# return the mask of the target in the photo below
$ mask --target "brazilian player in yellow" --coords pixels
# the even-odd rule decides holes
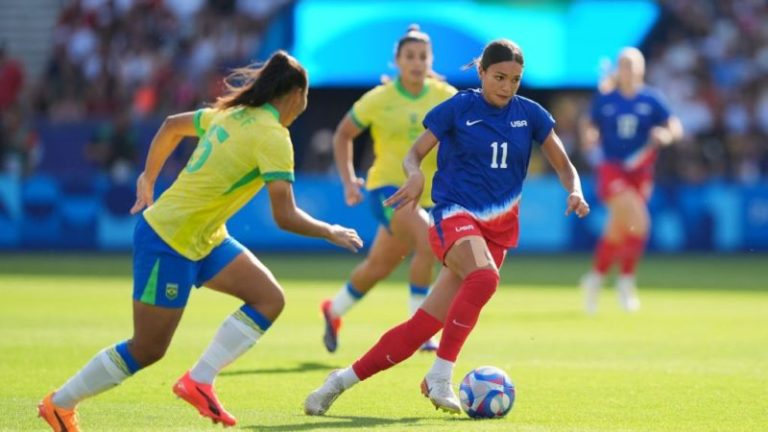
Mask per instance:
[[[45,397],[39,406],[39,413],[55,431],[79,431],[75,407],[82,400],[114,387],[138,371],[162,358],[176,329],[193,286],[203,286],[237,297],[245,304],[225,320],[210,345],[196,364],[173,385],[174,393],[194,406],[200,414],[226,426],[233,426],[237,420],[223,408],[213,389],[214,379],[220,370],[246,352],[272,324],[284,307],[283,291],[273,275],[255,256],[227,233],[225,222],[266,185],[276,223],[283,229],[303,235],[322,238],[354,252],[363,245],[355,230],[315,220],[295,206],[293,194],[293,149],[287,127],[306,109],[308,82],[305,70],[294,58],[279,50],[261,67],[247,67],[236,70],[228,82],[230,92],[217,100],[213,108],[169,116],[152,141],[144,170],[137,182],[137,199],[131,213],[143,212],[138,221],[134,237],[133,338],[101,351],[59,389]],[[153,202],[155,180],[167,158],[184,136],[198,136],[200,140],[186,167],[167,191]]]
[[[456,93],[456,89],[435,77],[432,70],[433,56],[430,37],[413,24],[396,44],[395,59],[399,72],[397,79],[375,87],[362,96],[338,125],[334,137],[334,148],[336,164],[344,186],[345,201],[350,207],[363,201],[363,181],[354,174],[352,140],[369,127],[373,142],[374,160],[365,182],[373,212],[380,225],[367,258],[354,269],[348,281],[333,298],[322,301],[321,308],[325,322],[324,345],[330,353],[337,349],[341,317],[358,301],[412,252],[410,271],[410,314],[414,313],[427,295],[432,278],[434,259],[428,240],[428,215],[424,209],[432,206],[430,190],[432,177],[437,168],[435,151],[421,165],[426,177],[426,190],[419,208],[395,212],[382,202],[406,182],[402,162],[416,138],[424,131],[422,121],[427,112]],[[430,340],[421,347],[423,351],[432,351],[438,347]]]

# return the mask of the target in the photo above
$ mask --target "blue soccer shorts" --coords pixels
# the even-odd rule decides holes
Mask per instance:
[[[186,306],[192,286],[200,287],[213,278],[239,255],[247,249],[233,238],[228,237],[205,257],[195,262],[181,255],[161,239],[142,216],[138,220],[134,233],[133,276],[134,284],[133,299],[143,303],[166,308],[182,308]]]

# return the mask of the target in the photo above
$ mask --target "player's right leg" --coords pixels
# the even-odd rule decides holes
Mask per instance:
[[[327,412],[331,405],[341,393],[358,383],[409,358],[427,340],[439,331],[442,326],[442,317],[432,314],[445,314],[450,302],[458,288],[460,281],[449,269],[443,268],[434,285],[432,290],[422,306],[409,320],[394,327],[383,334],[377,343],[349,367],[331,373],[323,384],[309,395],[305,401],[305,413],[309,415],[321,415]]]
[[[392,232],[406,243],[413,252],[411,259],[409,273],[409,315],[413,315],[421,305],[429,293],[429,286],[432,280],[433,271],[436,260],[429,241],[429,225],[427,212],[421,208],[405,208],[396,212],[391,221]],[[433,338],[424,343],[419,350],[423,352],[432,352],[437,350],[437,341]]]
[[[324,300],[321,304],[321,310],[325,323],[325,330],[323,338],[324,345],[329,352],[335,352],[338,345],[338,334],[341,324],[341,318],[369,291],[380,281],[388,276],[397,266],[409,252],[409,245],[397,238],[384,227],[380,226],[367,257],[353,271],[347,284],[339,290],[333,299]]]
[[[174,393],[197,409],[200,414],[226,426],[236,425],[236,418],[225,409],[214,389],[214,381],[222,369],[239,358],[252,348],[260,338],[271,326],[283,310],[285,302],[283,290],[267,267],[263,264],[249,251],[232,238],[228,238],[203,261],[200,272],[200,285],[234,296],[242,300],[244,304],[224,320],[210,344],[193,367],[179,379],[173,387]]]

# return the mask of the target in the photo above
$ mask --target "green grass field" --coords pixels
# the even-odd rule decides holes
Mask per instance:
[[[575,282],[588,265],[588,257],[510,256],[502,275],[502,286],[482,315],[457,364],[456,382],[473,367],[490,363],[507,371],[517,387],[517,398],[511,414],[502,420],[477,421],[436,412],[417,388],[433,357],[423,353],[345,393],[325,417],[311,418],[302,414],[303,397],[321,383],[330,369],[350,364],[376,340],[382,331],[406,317],[406,292],[402,268],[347,315],[338,353],[327,355],[320,342],[322,326],[317,303],[336,291],[359,256],[268,256],[264,259],[286,289],[288,304],[284,314],[256,347],[231,366],[217,379],[217,391],[229,410],[239,418],[238,428],[261,431],[330,431],[372,429],[394,431],[768,431],[768,256],[652,256],[643,263],[640,275],[643,309],[633,316],[618,311],[614,291],[606,289],[598,316],[584,316]],[[42,396],[65,381],[100,349],[131,336],[129,256],[90,256],[0,255],[0,430],[46,430],[47,426],[36,415],[36,404]],[[171,383],[195,362],[225,316],[239,306],[238,301],[204,289],[195,291],[166,358],[114,389],[80,405],[81,426],[87,431],[214,430],[212,426],[170,392]]]

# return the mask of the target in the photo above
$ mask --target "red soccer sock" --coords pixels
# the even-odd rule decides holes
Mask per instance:
[[[499,283],[499,276],[496,271],[488,269],[479,269],[466,276],[457,294],[452,303],[448,312],[437,354],[442,359],[455,362],[462,347],[478,320],[482,308],[490,299],[494,293]]]
[[[604,238],[599,240],[596,248],[593,265],[593,272],[603,275],[607,273],[612,265],[621,253],[621,243],[613,243]]]
[[[621,275],[630,275],[634,274],[638,263],[645,250],[646,241],[646,237],[630,235],[625,238],[623,246],[624,251],[623,251],[621,263]]]
[[[354,371],[358,378],[362,381],[379,372],[387,369],[407,359],[425,342],[437,333],[442,327],[442,323],[437,319],[420,308],[409,320],[391,329],[382,335],[378,342],[365,354],[352,365]]]

